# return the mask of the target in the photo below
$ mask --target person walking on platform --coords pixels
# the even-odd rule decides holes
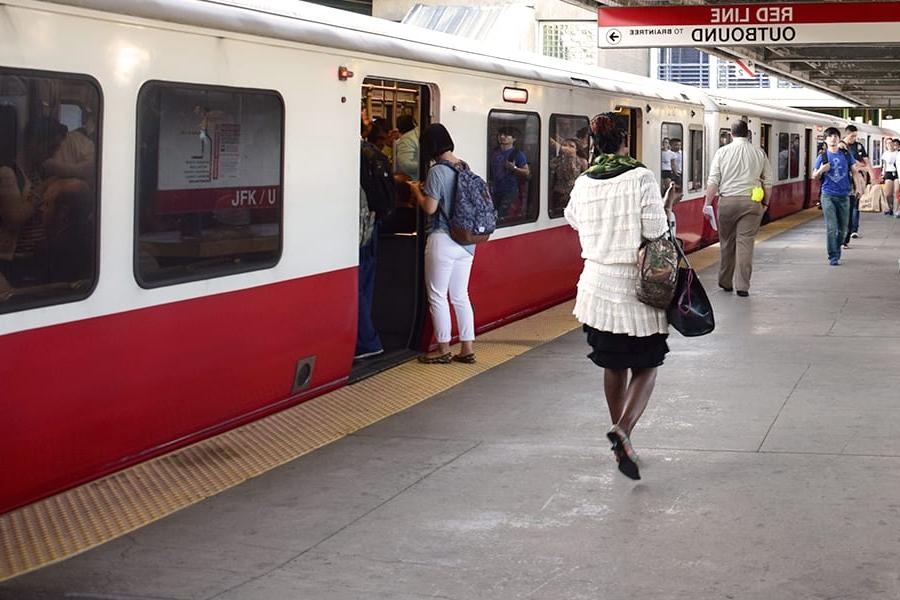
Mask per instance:
[[[865,146],[857,141],[858,135],[858,128],[850,123],[844,130],[844,136],[838,147],[846,149],[860,166],[860,170],[851,174],[851,192],[849,198],[849,208],[848,231],[843,243],[843,248],[848,249],[851,238],[858,238],[860,216],[859,207],[859,197],[865,190],[868,183],[874,181],[874,174],[869,163]]]
[[[729,292],[736,288],[738,296],[747,297],[749,293],[755,237],[771,198],[773,179],[772,168],[765,153],[758,147],[749,143],[747,121],[739,120],[731,125],[732,141],[716,150],[710,170],[703,212],[710,218],[713,214],[711,205],[715,197],[719,196],[718,206],[720,250],[720,262],[717,285]]]
[[[640,479],[639,462],[630,440],[634,427],[646,408],[655,385],[657,369],[662,364],[667,351],[668,325],[664,311],[640,302],[635,294],[639,275],[636,259],[642,239],[656,239],[668,231],[667,217],[657,182],[652,172],[639,162],[628,156],[627,131],[614,113],[596,115],[591,123],[594,156],[590,166],[576,181],[564,214],[571,226],[578,231],[584,265],[578,284],[574,313],[587,335],[587,343],[593,349],[587,357],[604,370],[604,390],[612,425],[607,434],[621,472],[632,479]],[[667,196],[676,194],[674,185],[670,185]]]
[[[859,171],[859,166],[849,151],[839,147],[840,132],[837,128],[829,127],[824,131],[826,146],[817,156],[813,178],[823,177],[821,199],[826,225],[828,263],[833,266],[840,265],[842,243],[846,236],[849,222],[849,196],[851,189],[851,171]]]

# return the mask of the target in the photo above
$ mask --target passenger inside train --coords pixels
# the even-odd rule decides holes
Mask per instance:
[[[98,101],[95,89],[85,81],[0,74],[0,86],[6,91],[0,107],[0,312],[83,297],[91,287],[95,269],[96,167],[96,113]]]
[[[491,194],[498,212],[500,220],[521,218],[524,214],[523,210],[528,193],[528,179],[531,172],[526,154],[517,146],[517,142],[521,135],[518,129],[511,127],[501,127],[497,133],[497,144],[491,153],[490,164],[490,178]]]

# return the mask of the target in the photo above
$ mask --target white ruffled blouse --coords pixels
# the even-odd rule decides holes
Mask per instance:
[[[574,314],[579,321],[601,331],[641,337],[667,332],[668,326],[664,311],[642,303],[635,297],[638,280],[637,255],[642,239],[655,239],[667,231],[667,219],[658,183],[651,171],[645,168],[637,168],[610,179],[593,179],[584,175],[577,179],[565,211],[566,220],[578,231],[584,261],[584,268],[578,282]]]

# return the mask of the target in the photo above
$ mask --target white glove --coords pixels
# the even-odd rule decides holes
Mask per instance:
[[[710,205],[705,205],[703,208],[703,215],[708,219],[713,230],[717,232],[717,226],[715,214],[713,207]]]

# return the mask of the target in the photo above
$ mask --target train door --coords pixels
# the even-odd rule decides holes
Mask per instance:
[[[394,174],[394,210],[378,222],[374,245],[374,289],[372,303],[372,318],[383,352],[355,359],[350,380],[356,380],[383,370],[407,359],[418,351],[412,346],[418,338],[426,308],[424,298],[421,260],[424,254],[424,221],[410,194],[406,180],[417,180],[424,169],[418,149],[419,130],[431,123],[433,86],[400,80],[368,77],[364,80],[361,98],[363,114],[368,118],[369,141],[379,149],[389,162]],[[357,355],[369,354],[374,348],[357,348]],[[361,272],[364,261],[361,255]]]
[[[641,129],[642,122],[641,117],[641,109],[637,107],[621,106],[617,106],[614,112],[620,117],[622,126],[627,124],[629,134],[627,141],[630,156],[638,160],[642,160]]]
[[[805,131],[805,140],[804,144],[805,152],[805,160],[803,160],[803,179],[804,199],[803,206],[808,207],[813,205],[811,187],[811,176],[810,167],[811,157],[816,156],[816,152],[813,146],[812,129],[807,128]]]

